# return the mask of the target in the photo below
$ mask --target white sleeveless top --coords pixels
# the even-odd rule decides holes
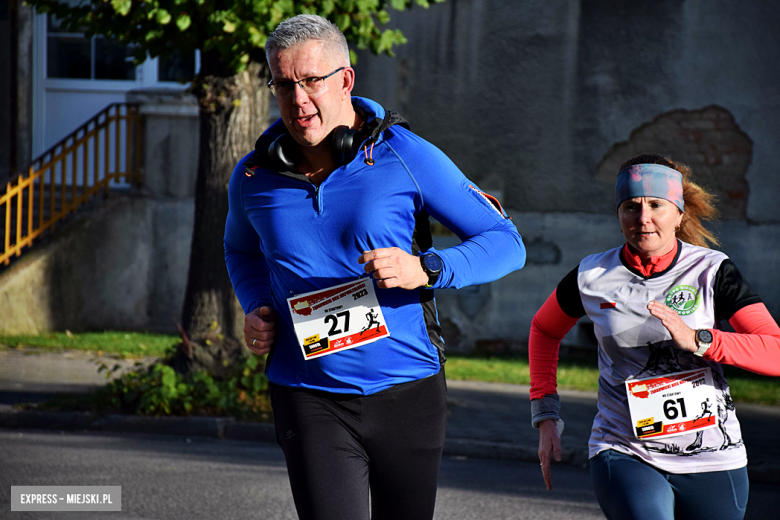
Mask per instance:
[[[662,323],[650,314],[646,306],[651,300],[674,303],[683,321],[693,329],[719,329],[720,325],[716,317],[714,299],[715,276],[726,254],[681,242],[678,260],[670,269],[646,279],[633,273],[622,264],[620,256],[621,247],[585,258],[579,266],[577,279],[583,308],[593,322],[599,346],[599,379],[598,410],[589,442],[589,458],[608,448],[639,457],[655,467],[671,473],[694,473],[737,469],[747,465],[746,451],[728,386],[720,365],[677,348]],[[718,426],[704,431],[660,439],[636,439],[629,412],[625,383],[629,379],[638,379],[695,369],[701,367],[711,367],[717,400],[713,410],[717,416]]]

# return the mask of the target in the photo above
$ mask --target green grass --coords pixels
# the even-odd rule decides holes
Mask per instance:
[[[46,333],[38,335],[0,335],[0,344],[10,348],[16,348],[35,347],[48,350],[77,350],[115,354],[129,358],[147,356],[160,357],[169,354],[181,340],[178,335],[114,331],[74,333],[67,331]]]
[[[724,366],[724,373],[728,381],[732,397],[737,402],[751,403],[769,405],[780,405],[780,378],[762,376],[733,367],[729,366]]]
[[[495,357],[483,357],[447,355],[446,374],[448,379],[496,382],[529,385],[530,381],[529,365],[526,358],[505,356]],[[558,387],[562,389],[597,391],[598,387],[598,371],[595,361],[584,360],[580,362],[571,362],[563,361],[559,362],[558,377]]]
[[[496,382],[529,385],[530,381],[529,367],[527,358],[519,357],[480,357],[449,355],[446,367],[447,379]],[[760,376],[737,368],[726,366],[724,371],[729,383],[732,397],[735,402],[769,405],[780,405],[780,378]],[[598,391],[598,372],[595,356],[591,359],[559,362],[558,375],[558,389]]]

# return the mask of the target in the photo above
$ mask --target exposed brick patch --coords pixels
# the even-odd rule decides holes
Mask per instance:
[[[745,177],[752,158],[753,143],[749,136],[739,128],[730,112],[724,108],[716,105],[711,105],[698,110],[677,109],[660,115],[632,131],[628,140],[613,145],[597,166],[596,178],[609,183],[613,182],[621,164],[632,157],[642,153],[658,153],[684,163],[692,169],[695,181],[717,196],[717,206],[721,213],[721,218],[729,220],[745,219],[749,192],[749,187]]]

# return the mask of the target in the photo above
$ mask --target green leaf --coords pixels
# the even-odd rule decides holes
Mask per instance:
[[[249,39],[253,47],[259,48],[264,46],[266,40],[264,39],[262,33],[254,25],[250,25],[248,29],[249,35]]]
[[[171,21],[172,17],[168,11],[164,9],[159,9],[156,14],[156,20],[159,24],[163,25],[167,25]]]
[[[191,23],[191,19],[189,15],[185,13],[181,13],[176,20],[176,24],[180,31],[185,31],[190,27]]]
[[[223,25],[223,31],[227,33],[234,33],[236,29],[236,25],[232,22],[228,20],[224,20]]]
[[[323,0],[320,5],[320,14],[325,17],[328,17],[335,9],[335,4],[334,0]]]
[[[390,50],[395,40],[395,33],[391,30],[385,30],[382,34],[379,40],[379,45],[378,52],[386,51]]]
[[[145,42],[149,43],[150,42],[155,39],[162,38],[163,34],[164,33],[160,30],[154,30],[147,32],[144,36]]]
[[[111,0],[111,4],[115,12],[123,16],[125,16],[129,13],[132,6],[132,0]]]
[[[349,14],[342,13],[335,16],[334,22],[339,28],[343,32],[347,30],[350,27],[351,21]]]
[[[401,11],[405,10],[406,6],[406,0],[391,0],[390,3],[393,8],[397,10]]]
[[[165,367],[164,373],[162,377],[162,384],[167,387],[173,387],[176,382],[176,376],[173,370],[169,367]]]
[[[386,10],[381,10],[376,13],[377,20],[381,25],[385,25],[386,24],[390,21],[390,17]]]

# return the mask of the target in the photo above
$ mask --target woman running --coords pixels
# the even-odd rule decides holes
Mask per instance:
[[[659,155],[640,155],[626,162],[619,170],[616,185],[616,206],[625,245],[587,257],[563,279],[532,320],[529,348],[533,426],[540,430],[539,456],[547,489],[551,489],[550,458],[561,459],[559,403],[556,372],[560,341],[579,319],[586,315],[592,320],[598,343],[599,378],[598,407],[589,443],[590,466],[595,495],[608,519],[701,519],[742,520],[748,499],[747,457],[734,405],[720,364],[730,364],[763,375],[780,376],[780,329],[758,296],[725,254],[706,247],[718,243],[701,221],[714,219],[713,196],[691,181],[689,167]],[[736,333],[721,331],[721,319],[727,320]]]

